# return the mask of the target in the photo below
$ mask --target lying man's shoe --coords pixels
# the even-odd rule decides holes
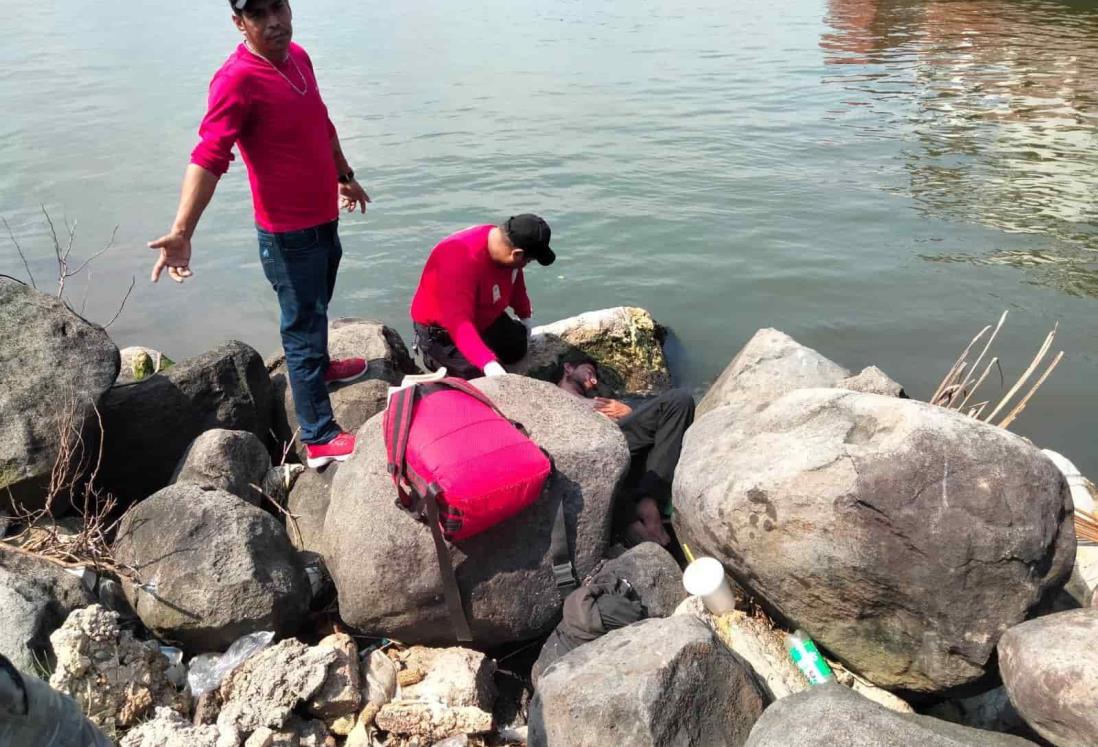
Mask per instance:
[[[351,358],[331,361],[324,375],[325,384],[341,383],[353,381],[363,376],[367,370],[367,363],[364,358]]]
[[[316,469],[332,462],[340,462],[348,460],[354,452],[356,440],[354,435],[346,432],[342,432],[332,440],[324,444],[306,444],[307,464],[309,468]]]

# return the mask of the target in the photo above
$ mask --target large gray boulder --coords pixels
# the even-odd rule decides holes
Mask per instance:
[[[341,318],[331,322],[329,334],[329,355],[334,359],[361,357],[367,361],[367,372],[360,380],[330,386],[330,397],[335,419],[344,430],[354,433],[371,417],[384,409],[389,386],[400,383],[405,375],[419,372],[398,332],[381,322],[356,318]],[[301,462],[305,462],[304,447],[296,437],[299,426],[289,383],[284,356],[281,352],[267,363],[274,391],[274,430],[280,444],[294,443],[292,447]]]
[[[619,745],[662,747],[674,745],[742,745],[767,703],[748,664],[731,652],[703,622],[689,615],[647,620],[613,631],[572,651],[547,669],[541,677],[530,708],[529,747],[597,747]]]
[[[715,408],[735,405],[742,420],[763,409],[772,401],[789,392],[804,388],[836,387],[851,375],[849,371],[816,351],[801,344],[785,333],[772,328],[764,328],[757,331],[712,385],[697,407],[696,418]]]
[[[269,514],[222,490],[207,491],[189,483],[169,486],[132,508],[122,519],[114,549],[117,561],[135,569],[140,583],[124,583],[125,594],[143,623],[158,637],[181,642],[188,652],[222,651],[241,635],[271,629],[281,636],[294,633],[306,613],[310,600],[310,588],[302,563],[280,523]]]
[[[580,578],[592,570],[607,547],[613,497],[629,465],[628,450],[620,430],[583,401],[550,384],[516,375],[473,381],[509,417],[524,424],[532,438],[552,455],[558,472],[549,494],[514,518],[457,545],[452,555],[474,637],[479,643],[497,645],[529,639],[550,631],[559,616],[561,601],[555,585],[550,558],[550,532],[557,509],[563,499],[569,539]],[[395,506],[396,492],[388,472],[380,413],[359,429],[356,455],[341,465],[333,480],[321,551],[338,589],[341,616],[347,623],[365,632],[411,643],[446,643],[455,639],[445,606],[434,546],[429,529]]]
[[[839,684],[817,685],[803,692],[778,700],[769,707],[752,729],[746,747],[791,747],[795,745],[841,745],[845,747],[999,747],[1026,747],[1034,744],[1022,738],[974,729],[925,716],[898,713],[875,703]]]
[[[1029,621],[1008,630],[1001,638],[998,648],[1001,673],[1011,701],[1028,724],[1039,734],[1059,747],[1082,747],[1096,744],[1098,736],[1098,609],[1089,608],[1063,612]]]
[[[9,506],[8,496],[31,511],[43,506],[61,442],[59,431],[82,436],[84,449],[77,449],[69,468],[79,472],[95,454],[100,434],[94,408],[117,376],[120,364],[118,350],[102,328],[78,316],[58,299],[11,280],[0,277],[0,497],[0,514]]]
[[[215,428],[248,431],[266,443],[271,426],[272,388],[264,363],[257,352],[241,342],[231,341],[219,347],[138,382],[116,386],[104,397],[105,450],[102,474],[103,484],[115,495],[127,501],[140,500],[169,484],[178,464],[189,446],[202,433]]]
[[[682,573],[676,561],[667,550],[653,542],[644,542],[630,549],[616,558],[606,561],[600,572],[610,573],[626,580],[637,592],[647,612],[648,617],[667,617],[673,614],[678,606],[687,596],[682,583]]]
[[[849,668],[884,688],[937,693],[978,680],[992,666],[995,646],[1002,632],[1026,619],[1042,599],[1060,588],[1070,573],[1075,547],[1071,502],[1062,477],[1053,464],[1027,441],[1006,431],[925,403],[833,389],[804,389],[787,394],[744,423],[734,407],[717,408],[696,421],[686,436],[673,488],[678,536],[696,553],[718,557],[743,587],[764,602],[774,615],[805,631]]]
[[[200,435],[187,450],[176,469],[171,482],[193,484],[205,490],[224,490],[254,505],[261,504],[261,494],[255,487],[263,488],[265,478],[271,467],[271,458],[264,443],[252,432],[221,429],[211,429]]]
[[[70,612],[93,603],[94,599],[78,577],[49,562],[22,552],[0,546],[0,654],[8,658],[22,672],[41,674],[51,663],[54,654],[49,642],[49,635],[62,625]]]
[[[600,393],[609,396],[619,396],[626,393],[655,394],[670,389],[671,380],[663,350],[666,332],[645,309],[633,307],[615,307],[585,313],[534,328],[531,333],[527,355],[520,361],[507,367],[510,371],[542,380],[551,380],[565,355],[578,349],[594,359],[599,365]]]
[[[286,508],[289,515],[286,521],[288,534],[292,543],[299,549],[324,554],[324,525],[331,499],[332,484],[340,463],[333,463],[322,470],[307,470],[299,476],[290,491]]]

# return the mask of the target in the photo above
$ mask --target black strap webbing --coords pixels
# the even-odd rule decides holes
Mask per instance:
[[[574,565],[572,561],[568,541],[564,509],[564,498],[562,494],[557,510],[552,529],[550,551],[553,573],[557,589],[562,599],[566,597],[578,587]]]
[[[434,541],[443,588],[446,603],[457,640],[461,642],[471,642],[473,638],[463,605],[449,549],[442,535],[439,520],[439,509],[437,501],[438,484],[432,483],[424,499],[427,521]]]

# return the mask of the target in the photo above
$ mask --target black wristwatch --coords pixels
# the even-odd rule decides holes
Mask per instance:
[[[349,169],[347,173],[338,176],[338,182],[341,184],[348,184],[352,182],[355,176],[354,171]]]

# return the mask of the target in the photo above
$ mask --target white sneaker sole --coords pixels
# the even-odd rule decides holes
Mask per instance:
[[[308,456],[306,462],[308,467],[312,469],[317,469],[333,462],[343,462],[349,460],[353,454],[344,454],[346,455],[315,457],[317,458],[309,457]]]

